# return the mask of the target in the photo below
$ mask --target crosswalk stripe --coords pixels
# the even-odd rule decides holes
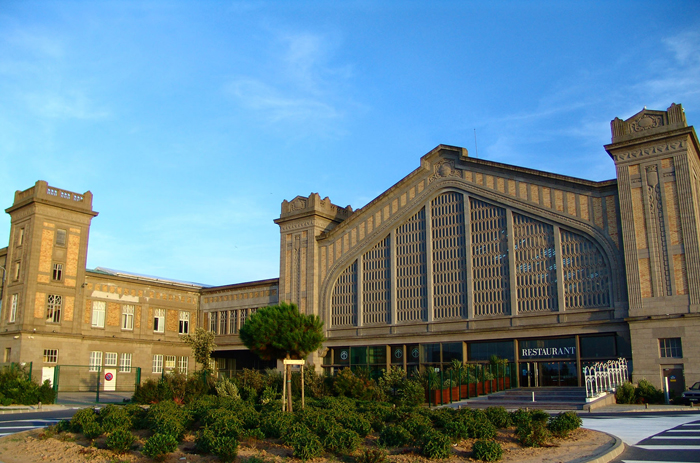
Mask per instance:
[[[680,451],[685,450],[700,450],[700,445],[687,445],[678,444],[674,445],[635,445],[634,447],[646,450],[676,450]]]
[[[668,430],[670,431],[665,431],[664,435],[665,434],[678,435],[695,435],[700,437],[700,430],[687,430],[689,431],[683,430]]]
[[[658,435],[656,436],[652,436],[651,439],[674,439],[695,440],[700,439],[700,436],[695,436],[695,439],[693,439],[693,436],[674,436],[662,435]]]
[[[652,460],[621,460],[621,463],[661,463],[662,461]],[[691,462],[671,461],[663,460],[663,462],[664,463],[693,463],[695,462]]]

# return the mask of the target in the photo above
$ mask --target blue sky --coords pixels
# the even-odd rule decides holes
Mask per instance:
[[[361,207],[419,166],[419,157],[441,143],[466,147],[475,156],[474,129],[480,158],[595,180],[615,178],[614,165],[602,147],[610,141],[609,121],[615,117],[627,118],[645,107],[664,110],[672,103],[683,103],[690,125],[700,121],[700,2],[614,1],[564,2],[375,1],[183,2],[0,1],[0,206],[10,207],[14,191],[29,188],[40,178],[61,189],[94,193],[94,209],[101,213],[92,222],[87,267],[99,266],[215,285],[279,276],[279,228],[271,221],[279,216],[281,201],[316,191],[341,206]],[[0,246],[7,245],[11,220],[6,213],[0,220]]]

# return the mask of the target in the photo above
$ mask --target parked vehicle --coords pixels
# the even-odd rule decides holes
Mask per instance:
[[[700,382],[695,382],[687,391],[683,392],[682,397],[685,401],[691,402],[693,403],[700,402]]]

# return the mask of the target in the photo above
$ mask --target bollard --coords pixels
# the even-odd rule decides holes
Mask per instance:
[[[535,393],[536,392],[532,391],[532,402],[535,402]]]

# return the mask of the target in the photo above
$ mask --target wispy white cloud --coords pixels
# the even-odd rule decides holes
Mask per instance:
[[[28,92],[24,94],[24,100],[31,111],[41,117],[56,119],[102,119],[109,116],[109,112],[96,104],[82,91],[74,89],[59,93],[46,89],[40,93],[34,92]]]

